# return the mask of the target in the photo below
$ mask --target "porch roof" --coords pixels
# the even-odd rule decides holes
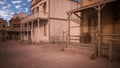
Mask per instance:
[[[72,9],[72,10],[66,12],[67,14],[70,13],[79,12],[86,9],[94,7],[100,5],[104,4],[115,1],[117,0],[107,0],[105,1],[104,1],[94,4],[86,6],[81,7],[76,9]]]

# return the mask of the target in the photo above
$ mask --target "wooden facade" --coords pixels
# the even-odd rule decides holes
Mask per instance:
[[[6,36],[8,35],[6,35],[7,23],[4,19],[0,18],[0,41],[5,41],[6,40]]]
[[[66,11],[71,9],[73,8],[77,8],[78,6],[79,5],[75,2],[67,0],[40,0],[36,1],[38,0],[32,0],[31,2],[31,6],[30,10],[31,14],[25,18],[21,20],[21,26],[22,24],[21,31],[28,30],[30,30],[30,36],[29,33],[26,33],[26,37],[23,33],[22,36],[23,39],[21,40],[28,41],[33,43],[48,42],[62,42],[64,38],[63,37],[63,33],[64,33],[64,37],[68,36],[65,33],[67,33],[68,30],[66,29],[68,28],[67,17]],[[26,23],[27,27],[24,26]]]
[[[97,47],[97,51],[96,51],[99,57],[100,56],[104,56],[102,55],[109,56],[111,60],[111,56],[113,59],[113,55],[118,57],[120,57],[119,52],[120,54],[120,47],[119,49],[120,43],[120,27],[119,29],[120,25],[120,17],[119,19],[120,14],[119,12],[120,10],[118,6],[119,6],[120,2],[119,0],[81,0],[81,7],[77,9],[73,9],[67,12],[69,17],[70,13],[71,15],[77,13],[75,14],[80,13],[81,13],[81,17],[80,15],[75,15],[77,16],[79,16],[81,21],[80,24],[81,28],[80,26],[80,33],[81,35],[79,36],[79,40],[83,41],[86,38],[83,39],[81,38],[83,38],[82,34],[87,33],[91,36],[89,37],[87,36],[85,37],[90,39],[86,39],[86,40],[90,40],[89,43],[89,44],[93,44],[97,46],[94,47]],[[71,37],[69,34],[69,40],[71,40],[70,37]],[[71,43],[70,41],[69,45]],[[112,44],[112,46],[109,45]],[[80,43],[82,43],[81,41]],[[86,44],[85,42],[84,44]],[[118,49],[115,49],[116,48]],[[115,52],[117,53],[114,53]]]
[[[8,38],[8,40],[20,40],[21,38],[21,19],[27,16],[25,13],[21,13],[17,14],[14,14],[12,18],[10,20],[10,24],[9,28],[7,32]]]

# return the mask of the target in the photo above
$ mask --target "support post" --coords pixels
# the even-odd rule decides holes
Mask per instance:
[[[98,27],[99,33],[98,46],[99,56],[101,56],[101,13],[100,6],[98,6]]]
[[[25,24],[23,24],[23,41],[24,41],[25,29]]]
[[[73,13],[68,13],[68,46],[70,43],[70,17],[72,14]]]
[[[80,17],[80,39],[79,37],[80,41],[78,42],[81,42],[81,36],[83,32],[83,17]],[[81,12],[81,16],[84,16],[82,14]]]
[[[28,34],[29,30],[28,32],[28,26],[29,26],[27,22],[27,42],[30,40],[28,39],[29,37],[28,38],[29,32]]]
[[[22,30],[23,32],[22,27],[22,22],[21,25],[21,41],[23,36],[22,35]]]
[[[40,20],[38,18],[38,35],[37,33],[38,37],[38,44],[39,42],[39,38],[40,30],[39,32],[40,26],[40,22],[39,24]]]
[[[112,62],[112,40],[110,40],[109,51],[109,58]]]
[[[33,22],[32,20],[31,29],[31,37],[33,43]]]
[[[102,33],[101,28],[101,9],[107,4],[102,4],[104,5],[100,5],[96,7],[93,8],[96,9],[98,12],[98,29],[99,33],[98,44],[98,54],[100,58],[101,54],[101,31]]]

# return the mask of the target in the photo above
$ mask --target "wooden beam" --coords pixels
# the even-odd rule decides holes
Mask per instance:
[[[68,18],[70,18],[73,13],[68,13]]]
[[[80,35],[70,35],[70,37],[80,37]]]
[[[98,11],[99,11],[104,8],[104,6],[107,4],[103,4],[98,6],[92,7],[95,9]]]
[[[81,16],[74,12],[74,16],[75,15],[79,18],[81,18]]]
[[[120,34],[100,34],[103,36],[111,36],[120,37]]]
[[[81,40],[79,39],[69,39],[72,40]]]

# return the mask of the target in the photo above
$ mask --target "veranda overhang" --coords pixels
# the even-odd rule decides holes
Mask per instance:
[[[99,5],[106,4],[117,0],[104,0],[106,1],[99,2],[95,4],[84,6],[79,8],[73,9],[69,11],[65,12],[68,14],[69,13],[79,12],[83,10],[91,8]]]

